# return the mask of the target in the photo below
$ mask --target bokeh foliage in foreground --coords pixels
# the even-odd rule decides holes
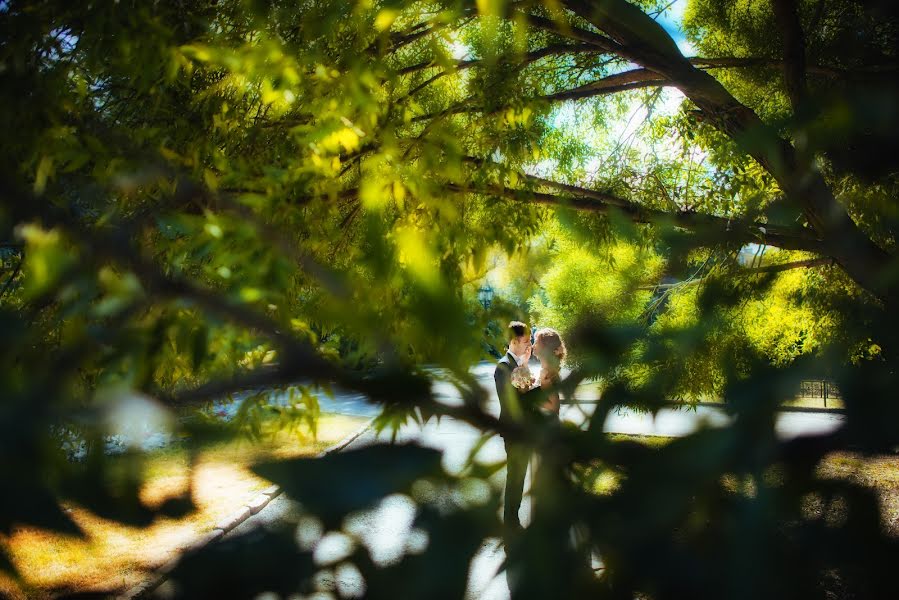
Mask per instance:
[[[870,488],[818,476],[815,466],[832,451],[892,452],[898,444],[899,408],[893,400],[897,349],[896,173],[897,21],[888,1],[689,2],[684,25],[700,56],[685,57],[656,19],[666,3],[568,0],[560,3],[187,1],[182,3],[17,1],[0,1],[0,243],[4,278],[0,284],[0,463],[7,493],[0,500],[0,529],[27,524],[79,534],[59,504],[73,501],[102,516],[137,525],[191,509],[190,496],[147,507],[139,501],[141,454],[134,450],[130,469],[111,468],[102,443],[128,405],[157,411],[198,404],[237,390],[301,383],[296,420],[315,416],[316,402],[303,386],[339,384],[383,405],[382,426],[445,414],[535,445],[543,465],[534,481],[535,519],[520,539],[508,541],[508,568],[516,596],[782,597],[895,596],[889,567],[898,558]],[[463,474],[445,474],[434,451],[385,446],[324,459],[259,465],[259,472],[287,488],[326,529],[341,528],[345,516],[396,492],[410,494],[428,544],[386,566],[359,547],[348,557],[374,597],[461,596],[472,552],[498,532],[497,491],[487,482],[497,466],[473,462]],[[498,422],[482,410],[485,395],[468,373],[498,322],[521,314],[510,301],[484,312],[475,299],[494,252],[517,256],[548,241],[557,226],[565,231],[529,309],[566,330],[579,367],[565,384],[602,376],[607,384],[601,405],[584,430]],[[310,548],[291,529],[187,559],[174,578],[186,598],[209,590],[211,570],[230,593],[309,590],[315,569]],[[619,404],[656,410],[666,398],[710,391],[724,395],[736,422],[653,449],[602,436],[603,418]],[[774,412],[805,377],[836,379],[846,401],[847,423],[834,433],[784,441],[774,435]],[[592,495],[578,476],[586,463],[606,469],[623,483],[606,497]],[[234,428],[191,420],[175,425],[197,442],[235,433]],[[453,382],[466,402],[451,408],[431,396],[433,374]],[[620,115],[637,104],[645,107],[640,134],[614,135]],[[87,455],[74,462],[60,449],[60,431],[83,437]],[[776,261],[740,263],[741,249],[777,247]],[[675,110],[662,110],[674,87],[687,97]],[[809,499],[830,507],[823,517],[803,511]],[[607,569],[594,574],[589,555],[600,555]]]

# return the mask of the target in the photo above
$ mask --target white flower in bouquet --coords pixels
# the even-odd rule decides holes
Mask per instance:
[[[511,378],[512,385],[518,390],[523,392],[528,391],[535,385],[535,379],[527,365],[523,365],[516,368],[512,371]]]

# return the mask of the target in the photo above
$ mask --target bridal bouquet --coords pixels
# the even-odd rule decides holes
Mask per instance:
[[[527,365],[523,365],[514,369],[511,374],[511,381],[513,386],[518,390],[522,392],[526,392],[533,388],[536,380],[530,371]]]

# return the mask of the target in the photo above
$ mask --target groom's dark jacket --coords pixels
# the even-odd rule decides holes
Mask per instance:
[[[512,371],[519,366],[513,354],[508,352],[498,361],[494,374],[494,379],[500,404],[500,420],[519,420],[524,416],[526,405],[534,404],[536,397],[540,395],[539,388],[521,394],[512,384],[511,379]]]

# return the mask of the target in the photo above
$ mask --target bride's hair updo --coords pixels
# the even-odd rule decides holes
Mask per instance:
[[[541,351],[537,356],[540,358],[552,358],[557,366],[565,359],[567,352],[565,345],[558,331],[551,328],[542,328],[536,331],[534,340],[536,345],[539,340],[541,343]],[[542,354],[546,356],[539,356]]]

